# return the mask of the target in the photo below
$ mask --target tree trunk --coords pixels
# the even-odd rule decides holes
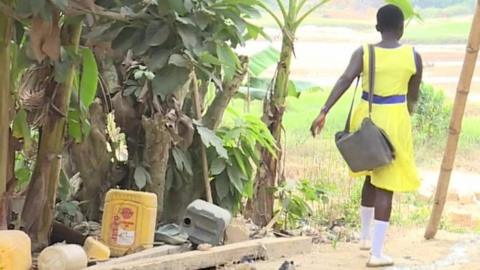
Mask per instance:
[[[151,118],[143,117],[142,124],[145,131],[145,140],[144,161],[148,166],[148,170],[151,177],[151,183],[147,183],[146,191],[155,193],[157,196],[157,220],[160,220],[163,214],[164,209],[165,189],[165,183],[166,173],[172,141],[171,135],[166,126],[168,121],[161,113],[157,113]]]
[[[54,215],[55,201],[57,188],[61,167],[61,162],[64,145],[66,122],[75,70],[75,63],[70,61],[67,71],[67,75],[65,81],[61,84],[55,84],[54,93],[51,107],[55,106],[56,109],[51,108],[48,113],[45,123],[41,130],[38,154],[31,181],[27,194],[25,205],[22,215],[22,219],[26,230],[32,239],[32,250],[38,250],[48,245],[49,236]],[[77,54],[79,44],[82,26],[82,20],[78,19],[76,22],[64,27],[62,33],[63,39],[63,46],[72,46]]]
[[[250,203],[252,208],[250,213],[254,223],[260,226],[265,226],[273,218],[274,197],[273,193],[282,172],[281,166],[282,152],[281,142],[282,120],[286,105],[286,99],[288,92],[287,88],[289,80],[291,60],[293,53],[293,38],[289,39],[284,33],[280,58],[277,68],[275,82],[273,92],[265,99],[264,104],[263,119],[277,143],[278,150],[276,152],[276,156],[271,154],[267,149],[261,149],[262,161],[258,169],[255,184],[255,191],[253,200]],[[290,33],[294,36],[294,31],[284,30]]]
[[[0,229],[6,229],[7,225],[7,199],[6,192],[8,169],[9,130],[10,118],[9,114],[11,97],[10,92],[10,45],[12,30],[12,19],[4,14],[0,14],[0,19],[0,96]],[[11,0],[0,0],[4,4],[10,6],[12,2]]]
[[[233,97],[238,91],[240,87],[243,82],[248,71],[248,57],[244,56],[240,56],[240,66],[232,80],[223,83],[223,91],[219,92],[215,97],[212,103],[209,107],[203,119],[204,125],[210,129],[214,130],[221,124],[225,110]]]
[[[451,175],[454,165],[459,138],[468,95],[477,59],[480,42],[480,1],[477,1],[475,16],[473,21],[463,66],[457,89],[450,126],[446,151],[445,151],[440,174],[435,195],[434,203],[429,223],[426,230],[425,235],[425,239],[431,239],[435,237],[440,221],[445,204]]]
[[[122,179],[110,179],[109,175],[112,163],[111,164],[112,155],[107,151],[106,118],[102,105],[98,102],[94,102],[89,109],[89,117],[91,124],[91,130],[89,134],[83,142],[73,144],[70,149],[70,158],[78,171],[82,180],[82,184],[76,196],[79,201],[87,201],[81,206],[88,220],[99,221],[101,217],[100,208],[103,202],[105,194],[112,185],[110,180],[119,181]]]

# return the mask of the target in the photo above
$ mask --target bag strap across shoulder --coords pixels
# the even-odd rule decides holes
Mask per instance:
[[[374,94],[375,76],[375,50],[373,45],[369,44],[369,93],[369,118],[371,118],[372,108],[373,98]]]
[[[375,53],[374,46],[371,44],[368,45],[369,53],[369,101],[368,99],[369,105],[369,118],[371,118],[372,108],[373,99],[374,93],[375,71]],[[350,123],[354,105],[354,103],[358,87],[360,79],[360,76],[358,76],[356,82],[356,84],[355,89],[350,108],[345,127],[345,131],[349,133],[350,127]]]

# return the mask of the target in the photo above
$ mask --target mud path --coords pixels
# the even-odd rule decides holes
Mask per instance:
[[[390,255],[395,259],[396,265],[393,267],[383,268],[387,270],[473,270],[480,269],[480,236],[468,234],[459,234],[443,232],[439,232],[435,240],[427,241],[423,239],[423,229],[408,229],[391,228],[386,246],[386,253]],[[338,243],[335,249],[332,245],[320,245],[315,247],[315,251],[311,253],[286,259],[295,261],[297,270],[354,270],[371,269],[364,267],[370,253],[359,250],[357,244],[351,243]],[[257,270],[269,270],[278,269],[283,260],[268,262],[256,264]]]

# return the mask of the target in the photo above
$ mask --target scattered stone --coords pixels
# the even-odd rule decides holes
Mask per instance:
[[[294,261],[286,261],[280,266],[279,270],[295,270],[295,268]]]
[[[237,217],[226,227],[225,236],[225,244],[231,244],[249,240],[250,235],[250,231],[248,226],[243,218],[239,217]]]
[[[211,244],[207,244],[206,243],[198,245],[197,250],[202,251],[209,251],[212,247],[212,245]]]

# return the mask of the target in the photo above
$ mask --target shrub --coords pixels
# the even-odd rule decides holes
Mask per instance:
[[[413,120],[413,124],[415,132],[415,139],[424,142],[427,140],[438,139],[447,134],[451,110],[450,106],[446,104],[446,98],[443,91],[436,89],[431,85],[424,83],[421,84],[420,95]]]

